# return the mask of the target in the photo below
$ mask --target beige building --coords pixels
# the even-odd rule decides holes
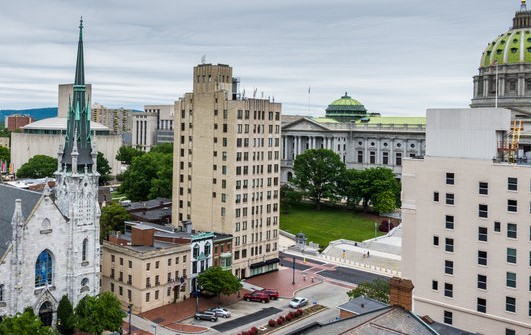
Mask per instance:
[[[233,235],[233,273],[241,279],[277,269],[278,263],[278,238],[280,155],[280,123],[281,105],[265,99],[240,99],[238,92],[238,80],[232,77],[232,68],[226,65],[201,64],[194,68],[193,90],[175,103],[175,130],[173,176],[173,225],[185,220],[191,220],[195,229]]]
[[[0,146],[8,148],[10,148],[10,138],[8,137],[0,137]]]
[[[174,132],[173,127],[175,105],[144,105],[144,112],[137,112],[132,114],[132,146],[139,148],[145,151],[149,151],[153,146],[162,143],[173,143]]]
[[[518,144],[511,146],[517,139],[515,127],[511,122],[511,112],[505,109],[485,108],[467,109],[434,109],[427,112],[426,156],[422,159],[405,159],[402,173],[402,215],[403,221],[402,276],[412,280],[414,285],[414,312],[419,315],[427,315],[434,320],[479,334],[527,334],[531,332],[531,303],[530,286],[531,282],[530,215],[530,197],[531,167],[522,161],[510,163],[517,153],[508,150],[517,150]]]
[[[190,260],[191,252],[189,240],[177,241],[170,237],[171,233],[158,232],[151,226],[139,224],[131,227],[131,231],[125,234],[118,233],[109,237],[109,241],[104,241],[102,247],[102,271],[101,276],[102,284],[101,291],[110,291],[114,293],[125,307],[132,302],[132,311],[137,314],[172,303],[181,301],[189,296],[190,284],[188,277],[190,273]]]
[[[122,134],[131,132],[132,124],[132,111],[122,108],[108,108],[100,104],[95,103],[91,107],[91,120],[102,124],[110,129],[113,134]]]

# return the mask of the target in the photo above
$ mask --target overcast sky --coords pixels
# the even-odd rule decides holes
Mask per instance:
[[[192,69],[205,55],[206,63],[221,63],[233,66],[233,75],[240,78],[240,88],[249,97],[256,88],[258,97],[274,97],[276,102],[282,102],[284,114],[322,115],[327,105],[348,91],[349,95],[364,104],[370,112],[379,112],[384,115],[423,116],[428,107],[467,107],[473,94],[472,76],[476,74],[482,52],[489,41],[509,29],[515,12],[520,6],[519,0],[446,0],[442,1],[418,0],[194,0],[27,0],[3,1],[0,8],[0,109],[16,109],[57,106],[57,84],[73,82],[80,15],[84,20],[85,71],[86,82],[93,84],[93,100],[106,106],[142,109],[145,104],[171,104],[185,93],[192,90]]]

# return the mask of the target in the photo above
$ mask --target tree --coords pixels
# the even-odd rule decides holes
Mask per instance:
[[[0,161],[10,162],[10,150],[8,148],[1,146],[0,147]]]
[[[58,330],[63,334],[73,334],[75,330],[75,318],[72,305],[67,295],[63,295],[59,303],[57,310]]]
[[[25,310],[24,313],[18,313],[14,316],[5,317],[1,323],[0,321],[0,335],[10,335],[14,334],[21,335],[58,335],[58,332],[54,329],[43,325],[40,318],[33,313],[33,309],[31,312]]]
[[[367,212],[369,204],[370,202],[375,210],[381,209],[382,211],[389,212],[399,207],[400,205],[400,185],[391,169],[383,167],[378,167],[374,168],[369,168],[362,171],[362,180],[360,183],[360,189],[363,200],[363,206]],[[394,199],[394,206],[392,201],[389,199]],[[384,195],[381,193],[387,193]]]
[[[141,150],[130,146],[121,146],[119,149],[117,154],[115,158],[122,163],[127,165],[131,165],[134,158],[138,156],[144,155],[144,151]]]
[[[96,162],[97,164],[97,171],[100,175],[99,180],[99,185],[105,185],[107,181],[111,180],[113,178],[110,176],[111,168],[108,161],[105,157],[103,153],[98,151],[97,156]]]
[[[338,184],[339,193],[346,199],[347,206],[351,208],[355,208],[356,206],[362,199],[361,185],[363,181],[363,171],[354,169],[345,170],[341,179]]]
[[[117,203],[112,202],[101,208],[100,226],[100,239],[104,240],[111,231],[122,231],[124,227],[124,221],[131,220],[131,216],[123,206]]]
[[[198,278],[198,282],[201,288],[216,294],[219,299],[221,294],[228,295],[233,294],[239,291],[242,287],[241,281],[228,270],[224,270],[218,266],[214,266],[209,268],[205,271],[199,274]]]
[[[82,331],[100,335],[104,330],[113,331],[119,331],[123,322],[123,318],[127,316],[127,315],[121,308],[120,302],[112,292],[104,292],[96,296],[85,296],[78,304],[75,309],[75,313],[77,322],[77,328]]]
[[[296,191],[292,187],[287,184],[285,184],[281,186],[280,191],[280,207],[282,212],[286,214],[288,213],[290,208],[295,204],[300,203],[302,197],[301,193]]]
[[[36,155],[31,158],[17,170],[16,175],[20,178],[39,178],[52,177],[57,169],[57,159],[49,156],[43,155]]]
[[[331,201],[335,201],[338,196],[338,181],[342,176],[345,169],[345,165],[339,156],[331,150],[325,149],[310,149],[297,156],[294,163],[294,168],[295,176],[292,180],[292,184],[301,190],[303,194],[312,200],[316,205],[318,211],[320,208],[320,204],[323,198],[327,198]]]
[[[389,304],[389,297],[390,287],[389,282],[381,279],[376,279],[375,281],[369,282],[360,283],[356,288],[352,290],[347,292],[347,294],[351,299],[356,298],[360,296],[364,296],[380,301],[384,303]]]
[[[119,191],[125,194],[131,201],[137,201],[153,199],[157,197],[162,197],[171,198],[172,194],[172,170],[173,156],[172,145],[169,143],[153,147],[151,151],[140,156],[134,158],[130,167],[121,175],[122,182]]]

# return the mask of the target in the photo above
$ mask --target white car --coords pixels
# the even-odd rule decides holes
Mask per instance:
[[[228,310],[224,308],[220,307],[215,307],[208,309],[213,312],[219,317],[229,318],[231,316],[231,312]]]
[[[308,299],[300,297],[295,297],[290,301],[289,306],[293,308],[299,308],[308,304]]]

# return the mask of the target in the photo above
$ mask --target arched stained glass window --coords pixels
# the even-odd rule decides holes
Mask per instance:
[[[88,240],[86,237],[83,241],[82,248],[82,260],[83,262],[87,261],[88,249]]]
[[[52,257],[49,251],[45,250],[38,256],[35,267],[35,287],[40,287],[52,284],[53,274],[53,262]]]

